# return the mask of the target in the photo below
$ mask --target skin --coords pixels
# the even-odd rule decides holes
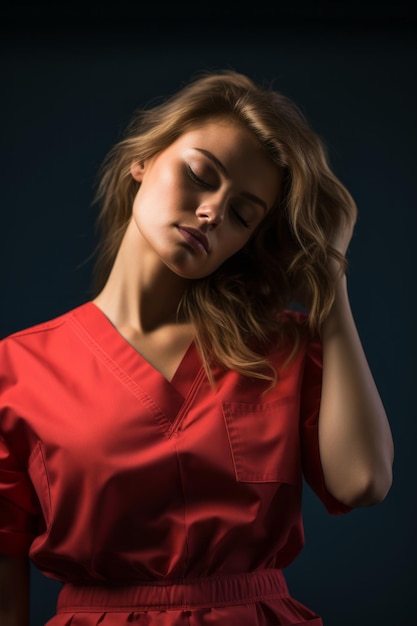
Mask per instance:
[[[245,245],[265,215],[276,201],[281,187],[281,173],[265,154],[257,140],[250,132],[240,125],[218,122],[205,124],[184,134],[166,149],[144,163],[132,163],[131,174],[140,186],[133,203],[132,216],[108,281],[95,301],[125,338],[155,367],[168,379],[172,378],[193,336],[192,328],[184,323],[178,323],[176,315],[178,304],[190,280],[209,275],[226,260]],[[199,242],[184,235],[184,229],[194,229],[206,238],[206,250]]]
[[[240,126],[218,122],[204,125],[185,134],[165,150],[146,162],[132,164],[131,176],[141,184],[133,203],[132,216],[107,283],[95,302],[123,336],[157,369],[170,381],[192,338],[192,328],[176,317],[177,306],[189,280],[209,275],[224,261],[244,246],[279,195],[282,177],[250,132]],[[332,265],[336,291],[335,303],[321,330],[323,349],[323,379],[319,426],[319,446],[325,482],[330,493],[348,506],[369,506],[384,499],[392,483],[393,444],[389,423],[362,346],[350,306],[346,276],[338,277],[336,267]],[[28,567],[26,559],[10,559],[0,561],[0,592],[4,603],[0,607],[0,623],[4,626],[28,626]],[[352,237],[353,224],[342,224],[332,244],[344,254]],[[207,250],[182,232],[182,228],[196,228],[207,237]]]
[[[323,376],[321,402],[319,417],[319,447],[325,482],[328,489],[339,501],[353,507],[374,505],[382,501],[386,496],[392,484],[392,469],[394,458],[394,446],[390,426],[383,404],[364,351],[350,305],[346,275],[337,278],[337,268],[331,260],[331,270],[335,278],[336,295],[332,309],[321,329],[321,336],[323,348]],[[343,224],[332,243],[341,253],[346,254],[352,235],[354,224]]]
[[[177,275],[187,279],[194,279],[209,275],[227,259],[243,247],[276,199],[280,188],[279,170],[263,152],[255,137],[243,127],[218,122],[208,124],[184,134],[165,150],[143,164],[135,163],[132,167],[132,176],[141,184],[133,205],[133,221],[140,239],[136,245],[141,247],[141,254],[148,252],[155,253],[164,264]],[[178,227],[193,227],[205,235],[208,241],[208,250],[194,246],[185,239]]]

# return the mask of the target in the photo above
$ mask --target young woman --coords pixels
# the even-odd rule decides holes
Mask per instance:
[[[98,191],[102,237],[97,263],[95,297],[55,319],[6,337],[1,344],[1,427],[0,478],[1,626],[24,626],[28,619],[28,557],[46,575],[64,582],[50,626],[193,625],[270,626],[280,624],[322,624],[319,616],[290,596],[282,571],[302,549],[301,493],[303,476],[332,515],[383,501],[391,485],[393,445],[388,421],[358,336],[348,299],[345,256],[356,218],[355,201],[329,168],[323,145],[294,104],[284,96],[231,70],[201,76],[155,107],[136,113],[124,137],[105,159]]]

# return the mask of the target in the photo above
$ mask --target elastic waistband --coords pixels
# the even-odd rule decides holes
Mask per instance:
[[[80,584],[65,583],[60,592],[57,605],[57,613],[81,611],[109,610],[107,611],[182,609],[233,605],[275,598],[288,595],[288,589],[281,570],[267,569],[248,573],[217,575],[191,579],[181,579],[146,582],[120,586]]]

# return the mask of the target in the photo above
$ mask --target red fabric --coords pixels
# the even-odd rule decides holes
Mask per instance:
[[[295,623],[316,626],[322,626],[322,620],[311,611],[289,596],[288,590],[282,573],[278,570],[262,570],[246,574],[216,575],[206,578],[189,579],[181,581],[114,588],[108,589],[103,586],[80,586],[69,584],[65,585],[59,597],[57,615],[49,622],[47,626],[64,626],[84,623],[90,625],[133,624],[171,625],[199,625],[264,626]],[[77,617],[77,622],[73,621],[74,613]]]
[[[117,585],[199,579],[207,577],[285,568],[303,547],[301,500],[303,474],[331,513],[346,513],[349,509],[336,501],[324,487],[317,440],[317,421],[320,398],[321,365],[319,344],[305,344],[289,367],[280,371],[277,386],[261,398],[264,383],[229,372],[216,372],[216,390],[211,389],[194,343],[190,345],[171,384],[130,346],[95,305],[90,301],[56,319],[7,337],[0,345],[1,430],[0,467],[0,554],[29,554],[36,566],[47,575],[73,584]],[[238,623],[255,625],[278,624],[320,624],[307,608],[304,619],[294,607],[291,618],[283,622],[276,604],[263,612],[255,600],[245,619],[241,599],[235,613],[227,608],[227,623],[213,613],[184,623],[174,610],[139,623],[157,625]],[[91,623],[79,614],[66,623],[57,617],[57,626]],[[127,622],[125,613],[107,618],[109,625]],[[271,355],[278,366],[285,361],[285,353]],[[255,613],[264,616],[253,622]]]

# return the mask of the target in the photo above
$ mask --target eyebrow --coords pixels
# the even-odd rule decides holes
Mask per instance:
[[[195,147],[194,149],[198,151],[203,154],[212,161],[217,168],[222,172],[224,176],[230,178],[229,172],[224,165],[214,154],[209,151],[202,148]],[[257,204],[261,206],[266,214],[268,208],[266,202],[257,196],[249,192],[244,191],[240,195]]]

